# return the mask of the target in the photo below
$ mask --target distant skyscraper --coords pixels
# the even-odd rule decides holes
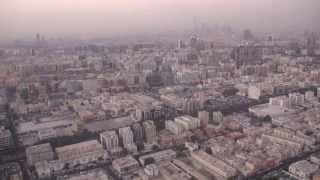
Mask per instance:
[[[243,65],[250,64],[256,64],[261,62],[262,60],[262,56],[263,54],[262,49],[260,46],[248,45],[242,45],[237,47],[232,50],[231,56],[235,61],[237,65],[237,69],[238,68]]]
[[[198,38],[195,36],[191,36],[189,42],[189,47],[194,48],[198,47],[197,46]]]
[[[38,32],[36,35],[36,41],[39,42],[40,42],[41,38],[40,34]]]
[[[291,51],[293,51],[293,55],[299,55],[301,52],[301,50],[298,42],[291,42],[289,45]]]
[[[247,29],[245,31],[244,29],[243,36],[244,40],[249,41],[255,40],[254,39],[254,37],[251,31],[252,30]]]
[[[184,49],[186,47],[183,41],[181,40],[179,40],[178,43],[178,48],[180,49]]]
[[[36,54],[36,53],[35,49],[31,49],[31,56],[35,56]]]
[[[313,56],[315,54],[315,50],[317,45],[316,44],[317,38],[315,33],[310,33],[312,34],[308,35],[307,42],[307,53],[309,56]]]

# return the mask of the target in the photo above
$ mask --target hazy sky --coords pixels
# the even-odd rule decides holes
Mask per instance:
[[[33,36],[38,32],[47,36],[51,36],[55,37],[62,36],[97,37],[128,34],[146,32],[161,32],[169,30],[174,30],[191,29],[196,16],[197,21],[212,24],[218,23],[223,24],[228,24],[237,28],[251,28],[255,30],[263,31],[293,29],[301,29],[320,30],[320,0],[0,0],[0,40],[22,37],[29,37]]]

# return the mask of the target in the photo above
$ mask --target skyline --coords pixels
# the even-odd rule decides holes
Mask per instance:
[[[219,0],[204,0],[200,2],[193,0],[184,1],[180,0],[172,2],[168,0],[152,2],[145,0],[137,0],[133,1],[123,0],[112,1],[94,0],[58,0],[54,1],[48,0],[4,0],[0,2],[0,21],[2,25],[0,32],[0,40],[10,40],[18,38],[28,38],[33,37],[37,32],[52,37],[62,37],[85,38],[106,37],[119,36],[137,33],[160,33],[170,31],[180,31],[192,29],[195,19],[200,23],[205,23],[211,26],[215,24],[229,25],[236,29],[244,29],[248,28],[257,31],[265,31],[269,32],[282,31],[298,30],[302,31],[306,30],[319,31],[320,25],[316,21],[320,16],[317,12],[317,7],[320,7],[320,2],[315,0],[311,0],[306,3],[299,0],[285,0],[278,2],[275,0],[262,1],[244,0],[225,1]]]

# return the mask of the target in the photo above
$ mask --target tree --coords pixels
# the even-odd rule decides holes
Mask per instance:
[[[70,165],[71,164],[67,163],[65,164],[63,169],[67,169],[66,170],[70,169]]]
[[[213,154],[213,153],[210,147],[206,147],[205,152],[211,155]]]
[[[263,122],[271,122],[272,120],[271,116],[269,115],[268,115],[263,118]]]
[[[153,151],[155,151],[159,150],[159,147],[157,145],[153,145],[152,148]]]

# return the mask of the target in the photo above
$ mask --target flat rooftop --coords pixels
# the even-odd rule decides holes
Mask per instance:
[[[69,126],[73,124],[73,120],[71,119],[69,120],[62,120],[56,121],[38,122],[40,123],[36,122],[32,121],[33,122],[28,122],[20,123],[17,127],[16,125],[17,134],[22,134],[27,133],[34,132],[46,129],[60,127],[65,126]]]
[[[269,103],[265,104],[259,105],[257,105],[249,108],[249,111],[260,117],[263,117],[268,115],[272,117],[275,117],[287,114],[290,114],[294,112],[294,110],[293,109],[283,108],[279,106],[269,105]]]
[[[130,116],[126,116],[124,117],[116,118],[107,120],[97,121],[85,124],[84,127],[84,129],[86,129],[91,132],[99,132],[111,130],[118,129],[123,127],[130,126],[135,122]]]

